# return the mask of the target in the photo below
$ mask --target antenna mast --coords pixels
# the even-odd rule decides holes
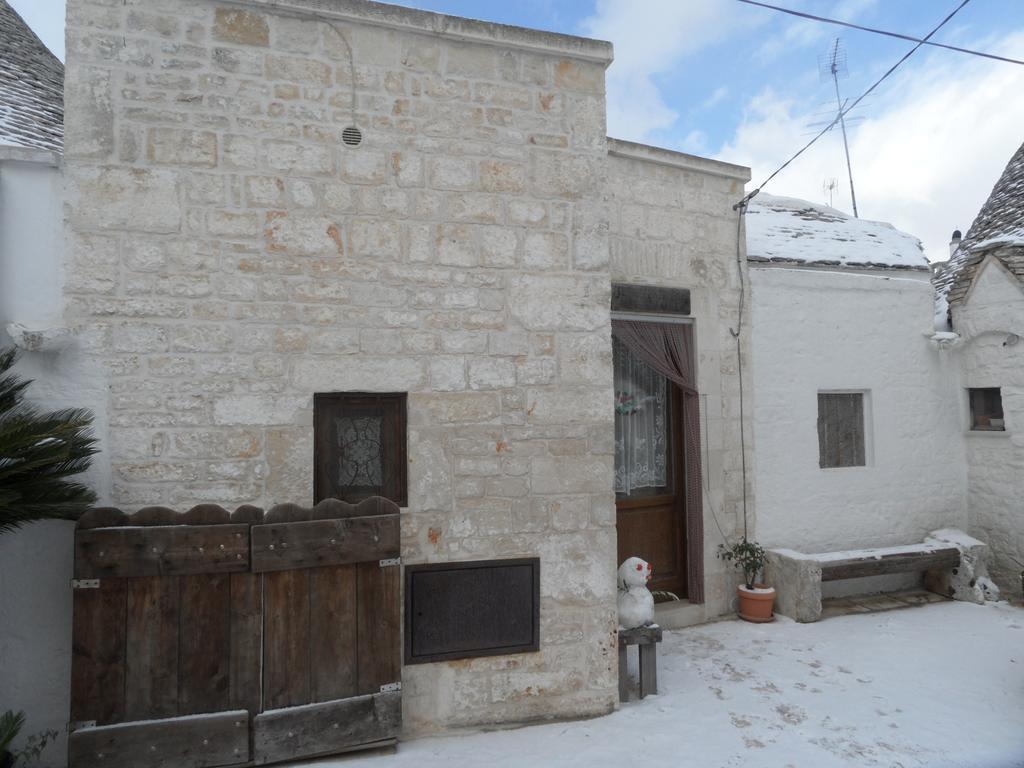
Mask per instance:
[[[829,207],[833,207],[833,195],[838,187],[837,179],[833,177],[825,180],[822,186],[824,193],[828,195],[829,203]]]
[[[832,79],[834,84],[839,122],[841,129],[850,185],[851,199],[854,216],[859,218],[856,199],[846,128],[845,118],[843,112],[846,103],[841,99],[838,81],[840,75],[845,77],[848,73],[846,53],[841,40],[837,36],[832,45],[829,54],[821,63],[822,74],[827,73]]]

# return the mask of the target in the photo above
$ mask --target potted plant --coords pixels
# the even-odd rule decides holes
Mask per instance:
[[[773,620],[773,608],[775,596],[775,589],[765,584],[756,582],[758,576],[763,570],[766,559],[766,551],[760,544],[745,539],[730,546],[719,545],[719,557],[743,572],[744,578],[743,584],[737,586],[740,618],[752,622],[768,622]]]

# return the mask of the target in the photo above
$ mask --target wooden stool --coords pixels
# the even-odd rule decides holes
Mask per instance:
[[[662,630],[658,624],[630,629],[619,629],[618,634],[619,658],[619,692],[620,702],[629,702],[630,682],[627,664],[627,646],[637,644],[639,656],[639,698],[642,699],[649,694],[657,694],[657,645],[662,639]]]

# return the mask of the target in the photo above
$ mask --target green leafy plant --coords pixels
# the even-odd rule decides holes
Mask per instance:
[[[91,432],[92,414],[86,409],[64,409],[56,411],[44,411],[22,401],[30,382],[10,373],[18,354],[14,348],[0,352],[0,534],[11,531],[25,524],[42,519],[76,519],[93,504],[96,495],[86,486],[69,478],[86,470],[97,450],[96,441]]]
[[[24,712],[5,711],[0,717],[0,768],[12,768],[19,765],[24,765],[38,760],[48,744],[58,735],[56,731],[50,730],[29,736],[23,748],[19,750],[13,750],[13,743],[24,726],[25,718]]]
[[[756,542],[752,542],[745,539],[728,547],[723,544],[719,545],[718,555],[720,559],[730,563],[736,568],[743,571],[745,585],[748,589],[752,589],[759,573],[763,570],[766,560],[766,550]]]

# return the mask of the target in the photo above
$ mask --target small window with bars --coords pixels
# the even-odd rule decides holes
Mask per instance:
[[[990,387],[988,388],[972,388],[968,390],[971,419],[971,431],[1004,431],[1005,427],[1000,387]]]
[[[326,498],[335,498],[354,503],[372,496],[382,496],[402,506],[407,506],[407,397],[405,393],[326,393],[314,395],[314,497],[317,502]]]
[[[818,392],[818,410],[819,466],[823,468],[834,468],[866,466],[865,412],[863,392],[842,393],[826,392]]]

